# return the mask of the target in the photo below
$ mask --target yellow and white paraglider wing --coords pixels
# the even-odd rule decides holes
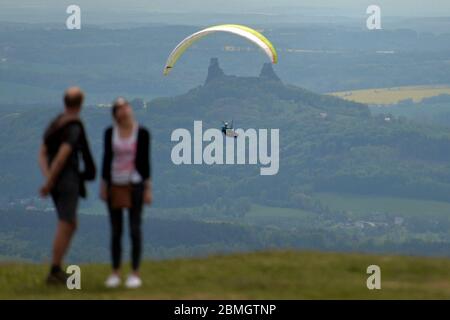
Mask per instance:
[[[238,35],[245,38],[254,43],[262,49],[271,60],[273,64],[278,62],[277,53],[271,42],[259,32],[246,26],[229,24],[225,25],[220,25],[207,28],[197,32],[189,36],[179,43],[171,53],[166,63],[164,70],[164,75],[167,75],[184,52],[194,43],[200,39],[212,33],[219,32],[226,32]]]

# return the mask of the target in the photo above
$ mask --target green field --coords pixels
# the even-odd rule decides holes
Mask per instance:
[[[312,197],[333,210],[345,211],[347,217],[351,219],[369,219],[380,212],[390,217],[400,217],[405,218],[412,217],[441,218],[450,222],[450,202],[446,202],[429,200],[421,200],[406,198],[383,196],[377,196],[346,194],[327,193],[315,193]],[[320,226],[320,217],[317,213],[298,208],[289,208],[275,207],[253,204],[250,210],[243,217],[235,218],[204,218],[207,220],[214,220],[233,222],[245,225],[268,226],[273,226],[285,229],[295,228],[305,226]],[[195,219],[204,220],[194,212],[199,208],[195,208],[184,209],[172,215],[167,211],[158,212],[157,216],[163,218],[172,217],[172,218],[189,216]]]
[[[303,224],[311,224],[312,220],[318,215],[314,213],[300,209],[288,208],[282,208],[272,207],[257,205],[253,205],[248,213],[246,213],[244,217],[239,219],[239,222],[257,225],[271,225],[286,228],[294,227]]]
[[[405,218],[412,217],[438,217],[450,220],[450,203],[446,202],[427,200],[420,200],[405,198],[381,196],[369,196],[349,194],[323,193],[316,193],[313,197],[334,210],[345,211],[347,216],[352,219],[368,219],[376,213],[383,213],[393,217],[401,217]],[[251,209],[244,217],[239,219],[239,223],[244,223],[256,225],[271,225],[283,228],[288,228],[314,224],[317,220],[317,213],[295,208],[280,208],[257,205],[253,205]]]
[[[437,216],[450,218],[450,203],[430,200],[420,200],[404,198],[380,196],[364,196],[344,194],[339,194],[323,193],[316,196],[324,203],[334,208],[341,210],[345,210],[354,218],[360,218],[365,217],[376,212],[382,212],[391,215],[404,217],[411,216],[425,216],[430,217]]]
[[[111,290],[104,287],[103,282],[109,271],[108,265],[82,265],[82,289],[70,291],[65,288],[49,288],[43,284],[48,266],[19,263],[0,263],[0,299],[7,299],[147,299],[450,299],[450,259],[327,253],[283,251],[284,252],[265,252],[194,259],[183,259],[160,261],[148,261],[143,264],[142,273],[144,286],[137,290],[128,290],[123,288]],[[381,267],[381,290],[368,290],[366,286],[367,275],[366,268],[373,263]]]
[[[368,89],[349,91],[335,92],[330,94],[347,100],[369,104],[395,104],[402,100],[411,99],[415,102],[419,102],[425,98],[436,96],[443,94],[450,94],[450,86],[447,85],[443,86],[409,86],[386,88],[382,88]]]

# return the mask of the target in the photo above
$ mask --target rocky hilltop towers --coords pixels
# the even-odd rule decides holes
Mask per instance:
[[[219,79],[230,77],[236,77],[234,76],[230,76],[225,74],[221,67],[220,67],[218,58],[211,58],[206,79],[205,84],[207,84],[214,80]],[[276,74],[271,63],[264,63],[260,73],[259,77],[254,77],[262,79],[274,81],[281,82],[280,78]]]

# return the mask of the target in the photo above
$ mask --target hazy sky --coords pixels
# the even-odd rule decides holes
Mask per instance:
[[[52,22],[58,20],[57,18],[69,4],[78,4],[86,12],[105,15],[109,15],[111,19],[120,16],[122,22],[128,17],[139,14],[162,12],[171,13],[205,12],[224,13],[263,13],[267,14],[293,13],[301,15],[320,15],[355,16],[364,15],[368,5],[375,4],[381,6],[383,16],[450,16],[450,0],[275,0],[167,0],[46,0],[0,0],[0,21],[45,21]]]

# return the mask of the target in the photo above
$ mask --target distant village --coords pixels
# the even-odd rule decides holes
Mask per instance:
[[[5,209],[23,209],[26,211],[52,212],[55,210],[53,205],[49,199],[44,199],[36,196],[34,197],[25,198],[21,199],[9,200],[4,208]]]

